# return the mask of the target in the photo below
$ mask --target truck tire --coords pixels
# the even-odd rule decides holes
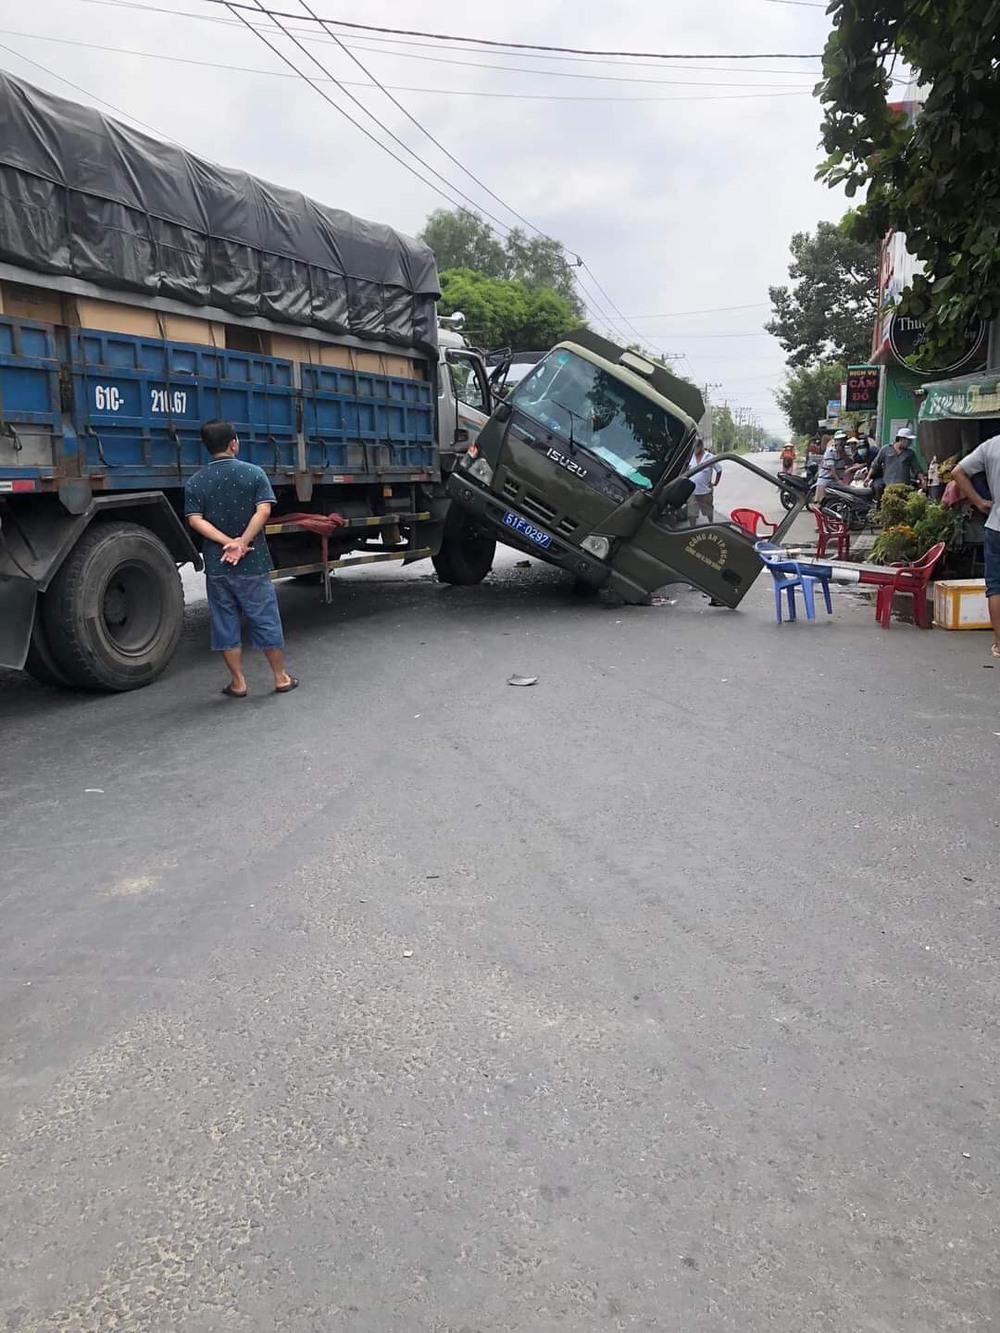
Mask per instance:
[[[70,687],[70,681],[60,667],[51,648],[45,628],[43,611],[45,594],[41,594],[36,610],[35,619],[27,657],[24,667],[25,671],[41,684],[61,688]]]
[[[133,522],[96,523],[82,537],[64,563],[45,596],[43,607],[44,627],[55,663],[73,686],[96,691],[126,691],[149,684],[166,668],[177,646],[183,623],[183,592],[178,571],[169,550],[153,532]]]
[[[497,543],[489,530],[474,517],[452,505],[445,520],[442,543],[439,551],[432,559],[437,576],[444,582],[460,586],[470,586],[480,583],[491,570]]]

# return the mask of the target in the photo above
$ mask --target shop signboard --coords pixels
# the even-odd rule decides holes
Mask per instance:
[[[1000,417],[1000,377],[992,375],[926,385],[926,396],[920,408],[920,420],[965,419]]]
[[[926,331],[923,321],[913,316],[894,312],[889,323],[888,338],[891,350],[898,363],[907,364],[910,357],[919,351],[926,339]],[[949,365],[930,368],[921,368],[920,374],[947,374],[966,365],[984,351],[988,329],[986,321],[977,321],[966,332],[963,345],[958,356]]]
[[[877,408],[880,374],[880,367],[872,365],[848,366],[845,409],[850,414],[874,414]]]

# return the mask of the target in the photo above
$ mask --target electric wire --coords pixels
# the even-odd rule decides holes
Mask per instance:
[[[480,37],[460,36],[361,23],[336,19],[323,19],[315,21],[357,31],[366,31],[410,37],[417,37],[504,49],[564,53],[576,55],[619,57],[634,59],[674,60],[768,59],[811,60],[820,59],[823,53],[666,53],[645,51],[607,50],[510,41]],[[233,13],[245,10],[256,13],[262,11],[275,22],[281,19],[302,20],[302,15],[264,7],[259,1],[255,6],[238,0],[204,0],[204,2],[224,6]]]

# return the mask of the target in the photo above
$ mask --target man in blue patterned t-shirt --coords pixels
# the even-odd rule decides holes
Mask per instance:
[[[239,441],[232,423],[214,419],[202,425],[201,436],[212,460],[189,479],[185,489],[185,514],[192,529],[202,537],[213,651],[221,652],[232,678],[222,692],[232,698],[246,698],[249,689],[242,669],[242,619],[249,625],[251,644],[264,652],[274,675],[275,692],[287,693],[300,683],[285,670],[283,633],[274,585],[270,577],[272,565],[263,531],[276,499],[266,473],[258,466],[238,459]]]

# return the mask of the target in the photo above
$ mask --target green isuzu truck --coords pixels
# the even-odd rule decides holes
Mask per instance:
[[[694,488],[692,455],[706,408],[699,390],[661,366],[586,329],[578,330],[554,347],[501,403],[447,483],[451,498],[500,541],[570,572],[582,591],[606,587],[629,603],[638,604],[663,585],[681,582],[695,586],[726,607],[738,606],[763,567],[750,533],[728,520],[694,526],[688,518],[687,501]],[[776,479],[739,455],[720,455],[706,468],[728,458],[778,487]],[[775,540],[781,542],[805,502],[804,494],[779,527]]]

